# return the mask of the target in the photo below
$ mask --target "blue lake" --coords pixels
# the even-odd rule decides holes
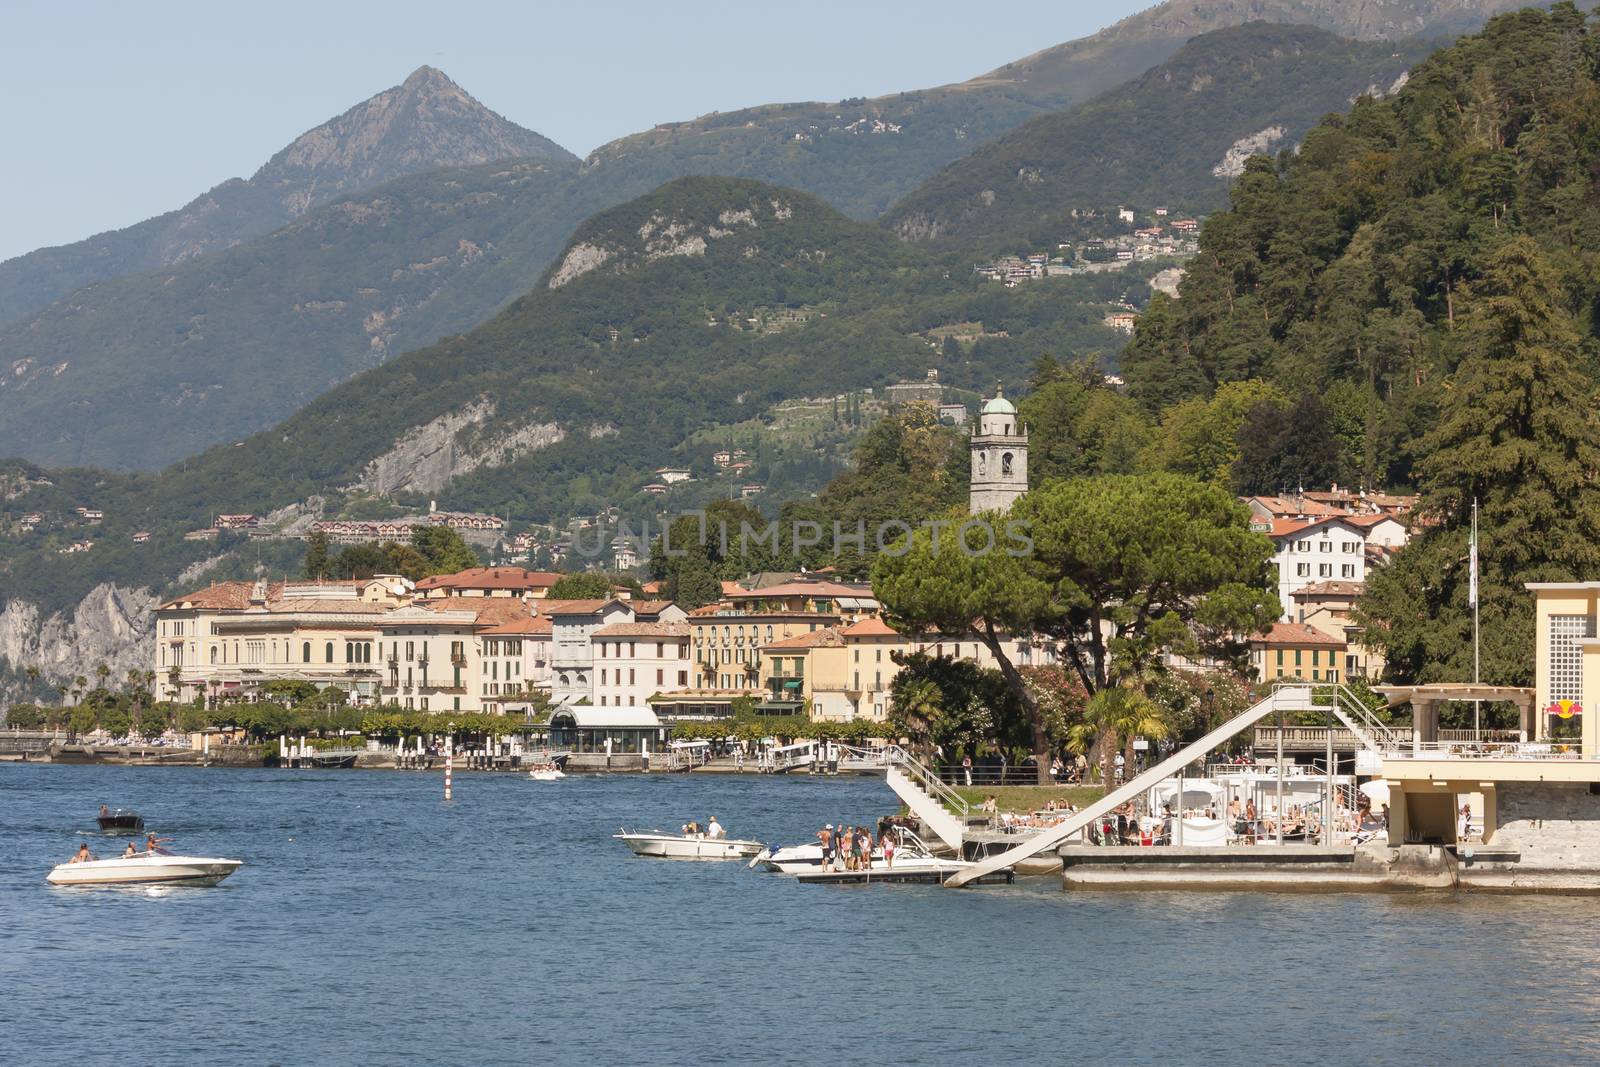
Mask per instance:
[[[700,776],[573,777],[555,784],[502,775],[460,774],[448,805],[437,773],[52,766],[0,764],[0,1009],[6,1022],[0,1062],[97,1064],[836,1063],[1576,1063],[1600,1060],[1600,969],[1590,899],[1429,895],[1063,893],[1054,878],[960,892],[912,886],[810,887],[734,865],[636,860],[609,834],[718,816],[734,835],[794,844],[825,822],[870,822],[896,805],[881,780]],[[48,887],[42,877],[86,839],[104,856],[123,842],[90,834],[100,803],[134,808],[185,852],[243,858],[248,865],[217,889],[67,890]]]

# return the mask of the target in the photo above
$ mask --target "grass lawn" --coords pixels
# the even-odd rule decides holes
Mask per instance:
[[[994,795],[1001,811],[1023,812],[1042,810],[1052,798],[1060,805],[1067,800],[1079,808],[1098,799],[1105,793],[1099,786],[1008,786],[1004,787],[957,787],[956,792],[966,799],[975,812],[989,795]]]

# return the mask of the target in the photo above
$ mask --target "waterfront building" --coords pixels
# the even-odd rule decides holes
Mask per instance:
[[[592,633],[595,705],[602,707],[649,708],[655,695],[672,690],[688,689],[691,664],[689,628],[686,622],[636,621],[612,623],[601,627]]]
[[[209,700],[253,694],[263,681],[294,679],[345,689],[357,703],[376,700],[378,675],[375,651],[379,623],[385,615],[411,600],[411,582],[398,576],[379,576],[371,579],[341,582],[224,582],[165,602],[156,609],[156,699],[185,702],[200,696]]]
[[[814,721],[885,720],[891,708],[890,695],[895,677],[903,668],[896,658],[918,653],[938,658],[967,659],[988,670],[999,666],[991,649],[975,635],[903,635],[875,616],[832,627],[809,631],[764,644],[760,651],[767,665],[761,681],[765,696],[760,710],[773,714],[805,713]],[[1016,638],[1002,637],[1001,647],[1012,664],[1023,667],[1056,662],[1054,647],[1034,638]]]
[[[982,405],[976,429],[970,440],[971,466],[971,482],[969,496],[969,510],[973,513],[984,511],[1006,511],[1028,488],[1027,462],[1028,440],[1026,429],[1021,425],[1015,405],[1003,396],[1003,389],[997,387],[996,395]]]
[[[355,705],[389,703],[413,709],[525,713],[550,686],[552,624],[532,597],[471,593],[455,597],[419,597],[408,579],[381,575],[372,579],[337,582],[226,582],[175,598],[157,608],[155,661],[158,699],[184,701],[200,696],[209,701],[256,698],[267,681],[294,680],[343,689]]]
[[[600,694],[597,688],[595,633],[603,628],[625,623],[678,623],[684,621],[685,613],[669,601],[610,599],[546,601],[541,605],[542,613],[550,619],[552,628],[550,682],[550,698],[557,706],[587,702],[597,707]],[[608,689],[605,696],[628,694],[614,694]],[[615,676],[608,670],[608,682]]]
[[[693,687],[700,690],[712,690],[756,696],[763,687],[761,680],[763,644],[836,625],[842,617],[834,612],[762,610],[758,600],[751,609],[739,608],[729,601],[702,607],[689,614],[688,621],[694,665]]]

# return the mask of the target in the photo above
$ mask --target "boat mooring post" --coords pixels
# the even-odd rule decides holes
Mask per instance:
[[[449,802],[452,798],[452,775],[454,758],[453,747],[453,733],[447,737],[446,750],[446,758],[444,784],[444,799]]]

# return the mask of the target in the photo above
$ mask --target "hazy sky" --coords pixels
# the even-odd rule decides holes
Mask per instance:
[[[813,0],[534,3],[289,1],[197,3],[0,0],[0,259],[127,225],[178,206],[229,177],[246,177],[293,138],[428,64],[440,68],[487,106],[581,155],[620,135],[713,111],[790,100],[835,100],[961,81],[1037,50],[1087,34],[1153,2],[1149,0],[1012,0],[1006,3],[942,0],[884,3]]]

